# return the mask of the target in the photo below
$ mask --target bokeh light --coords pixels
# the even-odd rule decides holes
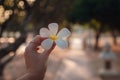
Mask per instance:
[[[12,37],[8,38],[8,40],[9,43],[14,43],[15,41],[16,40]]]
[[[19,1],[18,6],[19,8],[24,9],[24,2],[23,1]]]
[[[34,0],[27,0],[27,1],[29,5],[34,5],[32,4],[36,1]]]

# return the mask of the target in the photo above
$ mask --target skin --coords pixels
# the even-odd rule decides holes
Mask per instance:
[[[48,58],[51,52],[55,47],[55,44],[53,44],[53,46],[48,50],[46,50],[42,53],[38,53],[37,50],[38,48],[37,47],[41,45],[41,42],[45,39],[47,38],[43,38],[38,35],[28,44],[28,45],[25,50],[24,56],[27,69],[26,75],[25,73],[22,77],[21,77],[16,80],[43,80],[43,78],[44,78],[47,66],[46,65]]]

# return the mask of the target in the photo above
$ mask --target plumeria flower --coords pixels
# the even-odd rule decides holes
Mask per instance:
[[[61,29],[58,33],[58,24],[56,23],[50,23],[48,26],[48,28],[41,28],[40,31],[40,36],[42,37],[46,37],[46,38],[41,44],[42,47],[47,50],[51,48],[54,42],[55,42],[57,46],[63,49],[68,47],[68,43],[66,39],[68,38],[66,37],[69,37],[71,33],[67,28],[65,28]]]

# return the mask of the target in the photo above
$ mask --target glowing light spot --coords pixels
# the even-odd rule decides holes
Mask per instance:
[[[12,10],[9,10],[9,11],[10,16],[13,12]]]
[[[8,19],[10,14],[9,10],[6,10],[4,13],[4,18],[7,19]]]
[[[20,1],[18,4],[18,8],[19,7],[23,9],[24,9],[24,1]]]
[[[29,5],[34,5],[32,4],[36,1],[34,0],[27,0],[27,1]]]
[[[20,32],[16,31],[18,32],[15,32],[15,38],[19,38],[21,36]]]
[[[4,0],[4,5],[11,7],[15,6],[14,5],[14,0]]]
[[[6,40],[5,38],[0,38],[0,43],[4,43]]]
[[[4,8],[1,4],[0,6],[0,13],[3,12],[4,12]]]
[[[14,43],[15,41],[16,40],[12,37],[8,38],[8,40],[9,43]]]

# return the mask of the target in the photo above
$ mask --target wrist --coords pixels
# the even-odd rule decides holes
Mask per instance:
[[[43,80],[44,76],[44,74],[36,73],[27,73],[29,77],[30,76],[29,80]]]
[[[42,73],[42,75],[37,73],[27,73],[18,79],[16,80],[43,80],[44,76]]]
[[[46,69],[47,68],[41,68],[37,69],[38,68],[34,69],[28,69],[27,72],[28,74],[33,75],[45,75]]]

